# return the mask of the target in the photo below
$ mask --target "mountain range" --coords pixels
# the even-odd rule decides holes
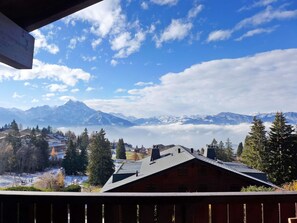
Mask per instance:
[[[25,111],[13,108],[14,109],[0,108],[0,124],[2,125],[7,124],[14,120],[24,125],[33,126],[37,125],[44,126],[48,125],[57,127],[66,126],[90,126],[94,125],[111,126],[127,127],[143,125],[161,125],[178,123],[181,124],[191,124],[195,125],[204,124],[229,125],[236,125],[242,123],[251,123],[253,119],[253,115],[249,115],[237,114],[229,112],[224,112],[214,115],[206,115],[202,116],[198,115],[186,116],[163,116],[144,118],[127,117],[121,114],[115,113],[107,113],[90,108],[82,102],[69,100],[68,102],[61,106],[51,107],[47,105],[31,108]],[[255,115],[255,116],[259,118],[264,122],[273,122],[275,117],[275,113],[262,113]],[[294,125],[297,124],[297,112],[287,112],[283,114],[286,118],[287,122]]]

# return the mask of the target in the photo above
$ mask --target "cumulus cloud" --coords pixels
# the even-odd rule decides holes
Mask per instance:
[[[143,1],[141,4],[141,8],[145,10],[147,10],[149,8],[148,3]]]
[[[99,39],[93,40],[91,44],[91,45],[94,51],[97,47],[97,46],[101,44],[102,40],[100,37]]]
[[[31,100],[31,103],[38,103],[39,101],[39,100],[34,98],[34,99]]]
[[[169,6],[176,5],[178,2],[178,0],[151,0],[152,3],[159,5],[171,5]]]
[[[232,33],[232,31],[230,30],[218,30],[211,32],[208,37],[206,42],[211,42],[215,41],[226,40],[230,38]]]
[[[254,29],[247,32],[238,38],[234,40],[239,41],[240,41],[246,38],[253,37],[251,36],[258,35],[264,33],[270,33],[274,31],[275,31],[276,27],[272,27],[274,28],[265,28],[267,29],[262,28]]]
[[[44,50],[52,54],[57,54],[59,52],[59,48],[56,44],[50,43],[49,44],[48,40],[44,34],[38,29],[30,33],[35,37],[35,41],[34,48],[36,53],[40,52],[38,51],[40,50]]]
[[[69,43],[68,48],[73,49],[75,49],[78,42],[79,43],[83,42],[87,39],[86,38],[85,36],[80,36],[82,37],[75,37],[71,38]]]
[[[251,56],[234,59],[226,59],[216,60],[200,63],[192,66],[179,73],[169,73],[160,77],[160,83],[138,89],[129,90],[131,96],[113,99],[93,99],[85,102],[94,108],[109,112],[118,112],[139,117],[148,117],[158,115],[181,115],[204,114],[214,114],[224,111],[230,111],[238,113],[246,113],[280,111],[292,111],[297,110],[296,100],[297,90],[295,84],[297,81],[297,68],[296,64],[297,58],[297,49],[289,49],[285,50],[277,50],[258,54]]]
[[[113,58],[110,62],[110,63],[112,66],[116,66],[118,63],[118,61],[114,59]]]
[[[91,31],[95,34],[101,37],[105,37],[110,33],[118,33],[118,28],[124,26],[126,17],[123,15],[120,3],[120,0],[110,0],[108,1],[103,1],[96,4],[92,6],[82,10],[69,16],[65,20],[66,22],[78,20],[87,21],[92,24]]]
[[[83,81],[87,82],[91,77],[91,75],[79,68],[68,68],[70,67],[54,64],[48,64],[34,58],[33,62],[33,66],[32,70],[17,70],[2,64],[0,64],[0,81],[12,79],[12,80],[25,81],[37,79],[45,79],[62,82],[64,84],[70,86],[75,86],[78,81]]]
[[[137,20],[133,22],[128,22],[126,16],[123,11],[121,7],[120,0],[111,0],[107,1],[103,1],[99,3],[71,15],[64,20],[67,22],[75,20],[80,20],[89,22],[91,25],[91,32],[97,36],[98,38],[92,41],[91,45],[94,51],[101,42],[103,38],[108,39],[112,50],[115,51],[114,58],[125,58],[136,52],[138,52],[145,39],[146,35],[146,31],[141,30]]]
[[[166,42],[176,40],[181,40],[185,38],[189,33],[193,26],[191,22],[180,20],[182,19],[174,19],[170,22],[172,23],[167,27],[165,29],[161,34],[160,37],[156,37],[156,45],[157,47],[161,47],[163,42]]]
[[[123,58],[127,57],[132,54],[138,51],[139,51],[140,48],[145,39],[146,34],[144,32],[140,31],[139,31],[133,36],[132,37],[130,32],[126,32],[122,33],[115,38],[110,41],[111,45],[111,49],[117,52],[114,57],[117,58]]]
[[[68,91],[68,87],[67,85],[51,84],[46,87],[50,90],[48,91],[55,92],[63,92]]]

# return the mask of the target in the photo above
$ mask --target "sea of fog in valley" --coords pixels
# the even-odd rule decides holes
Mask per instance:
[[[218,142],[221,141],[225,142],[229,137],[233,145],[234,150],[236,150],[238,143],[243,142],[250,129],[251,123],[243,123],[238,125],[206,125],[178,124],[146,126],[135,126],[127,128],[124,128],[105,126],[106,127],[98,126],[70,127],[61,127],[57,129],[65,132],[69,130],[75,132],[76,135],[81,134],[86,127],[90,133],[98,131],[102,128],[106,131],[106,136],[111,142],[116,141],[120,138],[123,138],[125,142],[139,147],[141,146],[150,147],[154,144],[162,144],[166,145],[173,144],[187,146],[196,149],[205,148],[205,144],[210,144],[214,137]],[[270,123],[266,123],[266,130],[270,125]]]

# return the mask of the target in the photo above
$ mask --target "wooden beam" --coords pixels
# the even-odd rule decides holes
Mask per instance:
[[[31,69],[32,67],[34,47],[34,37],[27,32],[12,21],[0,12],[0,61],[15,68],[20,69]]]

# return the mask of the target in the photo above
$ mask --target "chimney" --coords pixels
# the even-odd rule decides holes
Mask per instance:
[[[137,178],[139,173],[137,169],[136,171],[136,176]]]
[[[194,153],[194,149],[192,147],[191,149],[191,153],[193,154]]]
[[[151,153],[151,160],[149,161],[153,161],[158,159],[162,156],[160,156],[160,152],[159,147],[154,145]]]
[[[216,160],[216,157],[215,146],[209,145],[207,145],[206,156],[206,157],[211,159]]]
[[[179,147],[178,149],[178,153],[181,153],[181,149]]]

